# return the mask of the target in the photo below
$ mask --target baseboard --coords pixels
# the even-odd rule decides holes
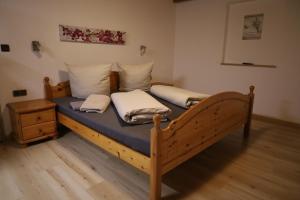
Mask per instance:
[[[253,119],[266,122],[271,123],[277,124],[280,125],[287,126],[295,128],[300,128],[300,124],[298,123],[288,121],[275,118],[267,116],[265,116],[257,114],[253,114],[252,117]]]

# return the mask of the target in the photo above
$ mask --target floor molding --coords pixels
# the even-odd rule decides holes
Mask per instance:
[[[271,117],[257,114],[253,114],[253,119],[265,122],[272,123],[279,125],[287,126],[295,128],[300,128],[300,124],[298,123],[292,122]]]

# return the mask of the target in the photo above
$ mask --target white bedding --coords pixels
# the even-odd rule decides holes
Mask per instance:
[[[132,124],[142,124],[152,122],[153,116],[156,114],[161,114],[163,120],[167,120],[167,115],[171,113],[170,109],[162,104],[150,95],[145,92],[141,90],[133,90],[135,91],[113,93],[111,96],[113,102],[117,110],[120,117],[126,122]]]
[[[70,85],[72,94],[73,97],[82,98],[87,98],[89,95],[94,94],[102,94],[109,95],[110,93],[110,80],[111,64],[97,64],[99,65],[83,66],[69,66],[68,64],[68,73],[70,81]]]
[[[184,108],[188,108],[193,105],[197,103],[203,99],[208,97],[211,95],[206,94],[198,93],[184,89],[171,86],[159,85],[155,85],[151,87],[150,92],[156,96],[157,96],[176,105],[180,106]]]
[[[87,112],[92,112],[103,113],[107,108],[110,103],[110,97],[106,96],[107,95],[103,95],[91,94],[93,95],[89,95],[85,101],[82,104],[80,108],[80,111]]]

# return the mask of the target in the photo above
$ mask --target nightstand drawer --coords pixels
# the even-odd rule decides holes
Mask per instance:
[[[45,122],[54,121],[55,121],[55,110],[53,109],[49,109],[47,110],[36,112],[24,114],[21,114],[20,118],[21,120],[22,127],[25,127],[41,123]]]
[[[23,140],[27,140],[35,138],[52,134],[56,133],[56,122],[54,121],[50,122],[48,122],[36,125],[26,127],[22,128],[22,130]]]

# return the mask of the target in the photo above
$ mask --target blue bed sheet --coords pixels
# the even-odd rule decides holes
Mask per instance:
[[[153,123],[140,125],[130,125],[124,122],[119,116],[112,102],[105,112],[101,114],[95,113],[86,113],[72,110],[70,106],[70,102],[82,100],[77,98],[71,97],[64,97],[62,98],[56,98],[51,100],[57,104],[57,111],[62,113],[71,118],[92,129],[102,133],[104,135],[120,143],[145,155],[150,157],[150,131],[153,126]],[[160,123],[162,128],[166,127],[170,121],[176,118],[186,110],[161,99],[154,97],[172,110],[172,114],[169,117],[169,121]]]

